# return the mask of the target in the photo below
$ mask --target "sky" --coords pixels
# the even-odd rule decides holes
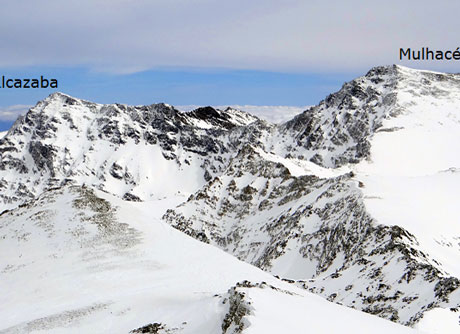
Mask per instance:
[[[0,16],[0,74],[9,78],[31,78],[43,76],[59,79],[59,91],[78,97],[104,103],[148,104],[162,102],[177,105],[245,105],[302,106],[316,104],[330,93],[339,89],[344,82],[364,74],[373,66],[399,64],[417,68],[460,73],[458,61],[399,61],[399,49],[428,47],[441,50],[456,50],[460,45],[458,41],[460,1],[376,1],[352,0],[348,1],[284,0],[221,1],[213,0],[17,0],[2,2]],[[8,128],[15,117],[54,91],[49,89],[12,89],[0,88],[0,130]]]

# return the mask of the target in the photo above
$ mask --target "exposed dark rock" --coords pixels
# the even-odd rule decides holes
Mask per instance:
[[[142,201],[139,197],[133,194],[129,193],[125,193],[123,197],[123,200],[130,201],[138,202]]]
[[[164,329],[165,327],[163,324],[159,323],[152,323],[133,330],[129,333],[143,333],[158,334],[162,333],[160,331]]]

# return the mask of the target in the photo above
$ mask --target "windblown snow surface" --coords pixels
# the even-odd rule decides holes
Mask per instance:
[[[415,70],[398,66],[376,67],[364,76],[345,84],[342,89],[285,123],[276,125],[234,108],[203,107],[185,113],[163,103],[149,106],[101,105],[57,93],[40,102],[14,124],[6,136],[0,138],[0,333],[393,333],[455,333],[459,332],[460,284],[460,227],[456,210],[459,204],[460,76]]]

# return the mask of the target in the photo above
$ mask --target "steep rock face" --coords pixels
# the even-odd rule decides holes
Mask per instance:
[[[460,285],[460,281],[444,272],[437,262],[421,250],[415,236],[400,227],[379,225],[366,211],[358,185],[351,173],[329,178],[321,178],[314,175],[293,176],[283,164],[264,159],[257,149],[247,146],[234,158],[225,172],[189,198],[187,202],[172,210],[168,210],[163,219],[176,228],[202,241],[213,244],[243,260],[298,284],[333,301],[407,325],[413,325],[422,317],[423,312],[437,306],[456,307],[460,305],[459,295],[454,294],[452,300],[448,298]]]
[[[313,202],[331,205],[331,196],[342,200],[342,194],[338,193],[340,188],[349,187],[348,183],[352,183],[349,174],[330,179],[322,179],[314,175],[292,176],[289,170],[282,163],[266,160],[261,155],[261,151],[248,145],[242,148],[222,175],[214,179],[174,210],[169,210],[163,218],[175,227],[191,235],[216,244],[239,258],[257,265],[268,271],[274,261],[284,253],[288,239],[292,238],[299,241],[309,228],[301,225],[300,218],[304,215],[313,214]],[[319,222],[324,217],[317,217]]]

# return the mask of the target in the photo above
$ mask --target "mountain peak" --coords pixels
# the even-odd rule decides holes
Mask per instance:
[[[40,102],[51,103],[56,102],[61,103],[67,105],[76,105],[84,103],[93,103],[82,99],[71,96],[71,95],[60,92],[54,92],[47,97],[42,101],[38,101],[40,105]]]
[[[206,106],[195,109],[186,114],[191,118],[206,122],[211,125],[229,130],[237,126],[245,126],[249,124],[258,120],[257,117],[245,112],[229,107],[224,110],[216,109],[210,106]]]
[[[378,66],[372,68],[366,73],[365,77],[370,77],[388,75],[393,75],[397,74],[399,65],[392,64],[394,65],[390,65]]]

